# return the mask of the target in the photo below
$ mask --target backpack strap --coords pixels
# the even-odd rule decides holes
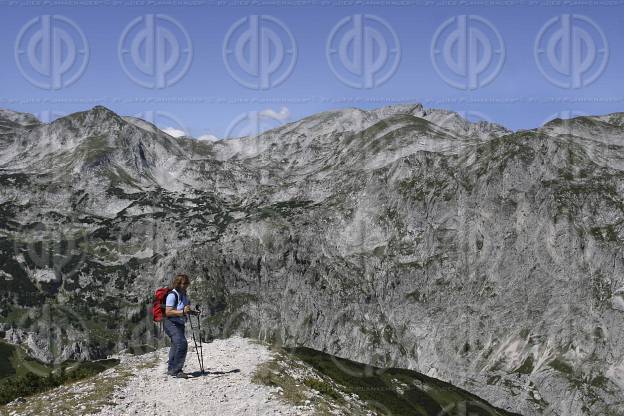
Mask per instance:
[[[163,314],[166,307],[166,297],[171,293],[173,293],[175,297],[175,299],[174,308],[177,309],[177,306],[179,302],[179,295],[176,289],[171,289],[167,294],[165,297],[165,302],[162,306]]]
[[[173,289],[169,292],[172,293],[173,293],[175,297],[175,304],[174,309],[177,309],[177,306],[179,302],[179,294],[176,289]]]

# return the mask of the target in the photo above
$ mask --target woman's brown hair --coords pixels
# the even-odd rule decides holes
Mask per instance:
[[[190,279],[186,274],[178,273],[173,279],[171,287],[173,289],[179,289],[182,284],[186,283],[190,284]]]

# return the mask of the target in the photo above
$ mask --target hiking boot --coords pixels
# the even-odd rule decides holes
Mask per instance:
[[[190,377],[187,374],[181,371],[180,371],[173,376],[173,377],[178,378],[188,379]]]

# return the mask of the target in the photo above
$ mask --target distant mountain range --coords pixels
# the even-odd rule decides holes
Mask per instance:
[[[514,132],[491,122],[470,123],[457,113],[410,104],[385,107],[369,111],[352,108],[319,113],[254,136],[213,142],[172,137],[144,120],[120,116],[100,106],[43,124],[31,115],[0,109],[0,329],[6,341],[24,346],[33,357],[48,363],[70,359],[93,359],[127,348],[142,349],[154,344],[154,330],[147,309],[154,288],[166,284],[174,271],[185,271],[192,276],[191,299],[212,314],[203,323],[213,337],[239,333],[290,346],[301,346],[377,366],[408,368],[459,386],[503,409],[527,415],[624,415],[624,113],[553,120],[538,128]]]

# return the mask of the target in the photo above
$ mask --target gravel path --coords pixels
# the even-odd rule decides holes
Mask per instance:
[[[205,368],[208,374],[189,379],[177,379],[166,375],[168,349],[161,349],[149,355],[157,359],[156,367],[139,369],[123,389],[114,393],[113,399],[115,406],[105,408],[97,414],[101,416],[139,415],[191,415],[195,416],[204,415],[311,415],[310,409],[297,408],[280,401],[278,389],[252,383],[251,376],[258,365],[271,359],[273,354],[267,347],[254,343],[247,339],[237,336],[203,345]],[[199,371],[199,366],[193,342],[190,341],[184,371],[188,373]],[[135,357],[121,356],[121,360],[148,360],[147,356]],[[236,369],[241,371],[227,373]]]

